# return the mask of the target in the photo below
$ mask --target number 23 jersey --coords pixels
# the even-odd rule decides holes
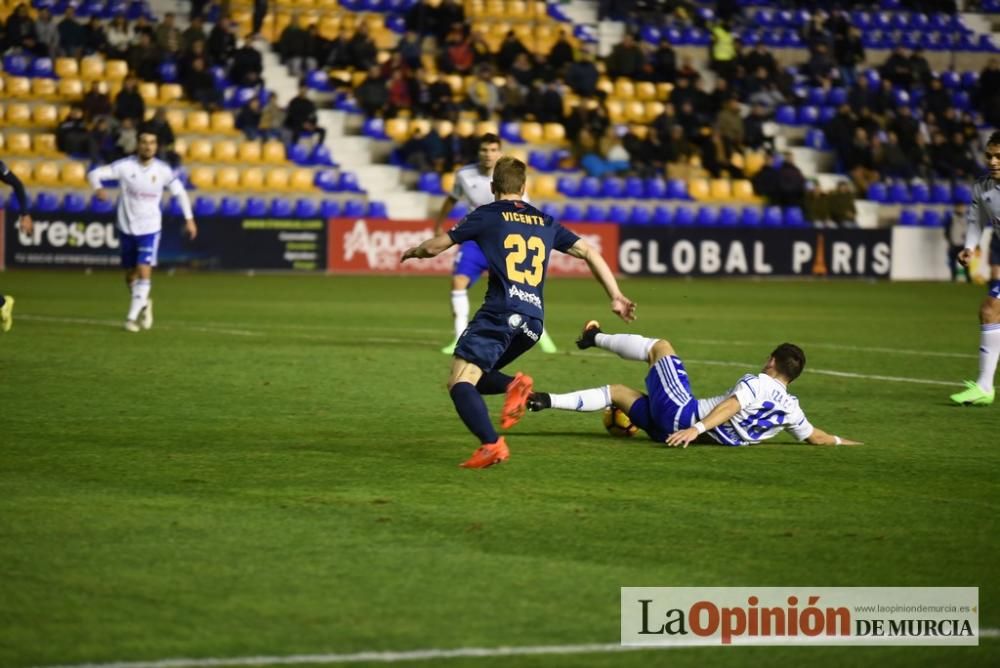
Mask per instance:
[[[580,238],[529,204],[514,200],[499,200],[480,207],[467,215],[448,235],[456,244],[472,240],[477,242],[489,265],[489,285],[482,310],[502,314],[512,312],[539,319],[544,319],[543,286],[551,250],[567,252]]]

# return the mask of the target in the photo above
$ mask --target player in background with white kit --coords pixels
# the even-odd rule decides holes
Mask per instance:
[[[18,220],[18,226],[23,234],[30,235],[33,229],[33,223],[28,208],[28,198],[22,181],[0,160],[0,181],[12,187],[18,206],[19,215]],[[8,332],[12,328],[14,300],[12,296],[0,293],[0,333]],[[0,230],[0,236],[4,232]]]
[[[501,140],[496,134],[486,133],[479,139],[478,163],[467,165],[457,170],[452,191],[445,199],[435,222],[434,237],[444,233],[444,223],[455,204],[460,200],[466,202],[472,210],[494,201],[491,185],[494,166],[501,155]],[[455,337],[441,352],[449,355],[453,354],[457,341],[468,324],[470,308],[467,291],[488,269],[488,263],[482,251],[474,241],[468,241],[461,244],[453,266],[451,298]],[[544,353],[556,353],[557,349],[550,336],[543,330],[538,345]],[[524,201],[530,201],[525,196]]]
[[[102,180],[118,180],[121,189],[117,205],[117,224],[120,240],[122,264],[126,271],[126,281],[131,293],[131,299],[124,327],[130,333],[152,328],[153,323],[153,305],[150,297],[152,269],[156,266],[162,224],[161,203],[164,190],[168,190],[178,199],[185,218],[185,233],[193,240],[198,234],[190,202],[183,185],[168,164],[156,158],[157,138],[154,133],[140,129],[136,155],[121,159],[111,164],[93,169],[88,175],[88,180],[98,198],[106,201],[110,200],[110,195],[102,186]]]
[[[965,405],[991,405],[995,398],[994,377],[1000,353],[1000,131],[992,133],[987,143],[985,153],[990,175],[979,179],[973,185],[972,200],[968,210],[968,225],[964,247],[957,257],[962,266],[968,266],[979,243],[983,229],[988,225],[993,225],[989,253],[990,275],[987,295],[980,307],[979,314],[981,333],[979,352],[979,374],[976,381],[965,381],[966,389],[949,397],[954,403]]]
[[[699,400],[694,397],[686,369],[669,341],[630,334],[604,334],[596,321],[589,321],[576,345],[582,349],[596,347],[616,353],[623,359],[649,363],[645,393],[623,385],[610,385],[564,394],[533,393],[527,403],[528,410],[537,411],[553,408],[583,412],[602,411],[612,404],[626,413],[634,424],[648,433],[652,440],[674,447],[685,447],[703,434],[722,445],[730,446],[753,445],[770,438],[787,429],[796,439],[816,445],[856,445],[860,443],[827,433],[810,424],[795,397],[787,392],[787,386],[800,375],[805,365],[805,355],[799,347],[789,343],[781,344],[773,351],[759,374],[745,374],[726,394]]]

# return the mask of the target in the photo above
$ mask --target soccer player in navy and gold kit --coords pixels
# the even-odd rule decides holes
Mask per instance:
[[[29,214],[27,194],[21,180],[0,160],[0,180],[13,188],[19,211],[18,225],[24,234],[31,234],[33,227],[33,222]],[[6,332],[11,329],[13,322],[13,314],[14,300],[12,296],[0,294],[0,332]],[[0,230],[1,235],[4,230]]]
[[[401,261],[434,257],[453,245],[476,240],[488,263],[489,283],[484,303],[457,342],[448,385],[452,400],[460,417],[472,433],[480,440],[481,446],[462,466],[469,468],[484,468],[509,459],[509,451],[504,439],[498,436],[491,422],[482,395],[507,393],[500,426],[510,428],[522,417],[533,386],[532,378],[519,372],[512,377],[499,371],[535,345],[541,335],[544,316],[543,287],[551,250],[557,250],[585,260],[611,299],[611,310],[627,322],[634,319],[635,304],[622,294],[608,265],[586,242],[534,207],[522,201],[526,178],[526,166],[520,160],[504,156],[495,165],[491,187],[496,200],[473,211],[448,233],[438,235],[404,252]]]

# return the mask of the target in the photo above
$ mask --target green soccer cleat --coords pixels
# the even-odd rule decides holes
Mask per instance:
[[[452,342],[441,349],[441,353],[451,355],[454,353],[458,341],[458,337],[452,341]]]
[[[539,345],[542,351],[542,352],[552,354],[558,352],[556,345],[552,339],[544,329],[539,340]]]
[[[972,381],[964,381],[966,388],[964,391],[951,395],[950,398],[954,403],[962,405],[984,406],[993,404],[995,397],[995,389],[987,392],[978,386],[978,384]]]
[[[3,306],[0,306],[0,332],[8,332],[12,328],[13,322],[13,316],[14,298],[9,295],[4,295],[4,302]]]

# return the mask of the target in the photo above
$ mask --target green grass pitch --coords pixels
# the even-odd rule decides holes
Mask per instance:
[[[622,288],[639,303],[639,320],[630,327],[612,323],[603,292],[593,281],[551,280],[547,290],[547,327],[563,351],[555,356],[533,351],[516,363],[543,390],[563,391],[619,381],[641,388],[646,369],[600,351],[568,354],[583,321],[600,316],[606,329],[669,338],[685,360],[697,395],[721,393],[783,340],[801,344],[808,355],[807,371],[793,388],[814,425],[867,443],[859,448],[810,448],[784,435],[762,447],[666,449],[643,438],[613,439],[603,432],[599,414],[546,413],[528,416],[507,436],[513,456],[506,465],[480,472],[457,468],[477,445],[456,417],[445,388],[449,359],[437,351],[451,337],[447,279],[185,274],[154,276],[157,327],[138,336],[120,330],[128,297],[118,273],[12,271],[0,275],[0,290],[17,296],[15,328],[0,341],[0,665],[12,668],[121,661],[618,642],[620,586],[979,586],[982,627],[999,628],[1000,406],[970,410],[948,406],[947,396],[976,370],[978,286],[849,282],[626,280]],[[466,658],[411,665],[477,666],[991,666],[1000,665],[1000,639],[985,639],[978,648],[710,648],[561,656]]]

